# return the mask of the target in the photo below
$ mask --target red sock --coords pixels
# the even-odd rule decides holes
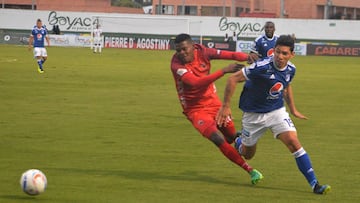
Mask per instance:
[[[232,147],[229,143],[225,142],[223,144],[219,146],[219,148],[224,155],[230,160],[241,167],[248,172],[249,172],[252,170],[253,170],[251,166],[239,155],[235,148]]]

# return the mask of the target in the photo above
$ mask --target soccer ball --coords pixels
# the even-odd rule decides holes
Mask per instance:
[[[22,189],[26,194],[31,195],[39,195],[39,194],[44,192],[47,186],[47,179],[45,175],[40,170],[34,169],[30,169],[28,170],[22,174],[20,181],[20,184]]]

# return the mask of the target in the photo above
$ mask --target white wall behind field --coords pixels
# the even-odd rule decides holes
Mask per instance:
[[[6,29],[29,30],[35,25],[36,19],[40,18],[50,30],[54,24],[60,25],[61,31],[72,32],[90,32],[91,28],[92,16],[99,16],[100,23],[104,32],[115,33],[148,34],[171,35],[175,35],[179,33],[189,33],[193,35],[214,36],[223,36],[227,33],[231,36],[234,31],[240,38],[253,38],[262,33],[265,22],[269,20],[273,21],[276,25],[276,34],[295,34],[297,38],[313,40],[349,40],[360,41],[360,21],[336,20],[312,20],[290,19],[275,19],[253,18],[233,18],[190,16],[160,16],[142,15],[77,12],[48,11],[15,10],[9,9],[0,9],[0,29]]]

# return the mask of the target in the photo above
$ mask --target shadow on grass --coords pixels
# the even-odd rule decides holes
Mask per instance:
[[[21,201],[30,200],[36,200],[36,202],[40,201],[44,201],[46,202],[47,200],[42,198],[42,199],[37,198],[34,196],[30,196],[25,194],[23,195],[0,195],[0,199],[15,200],[23,200]],[[2,201],[0,201],[0,202],[4,202]]]
[[[47,168],[47,169],[56,171],[60,172],[71,173],[80,173],[84,175],[113,176],[120,176],[124,178],[136,180],[148,181],[159,180],[185,181],[196,181],[217,184],[234,185],[239,185],[239,183],[230,181],[217,179],[213,177],[205,175],[200,174],[194,171],[186,171],[182,173],[176,174],[167,174],[158,172],[140,171],[111,170],[91,169],[86,169],[64,168]],[[246,186],[245,182],[243,186]]]
[[[66,168],[48,168],[49,170],[53,170],[58,172],[67,173],[77,173],[85,175],[108,176],[118,176],[129,179],[144,181],[156,181],[160,180],[181,181],[185,181],[202,182],[210,184],[218,184],[234,186],[239,187],[248,187],[256,189],[266,190],[281,191],[290,191],[294,192],[293,188],[279,188],[274,187],[262,186],[261,183],[255,186],[250,183],[250,177],[242,182],[236,182],[235,179],[222,179],[202,174],[196,171],[185,171],[181,173],[175,174],[171,174],[159,172],[139,171],[112,170],[90,169]],[[294,190],[302,193],[309,193],[303,190]]]

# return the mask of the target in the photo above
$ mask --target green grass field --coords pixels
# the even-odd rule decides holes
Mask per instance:
[[[36,69],[36,62],[26,47],[1,45],[0,51],[0,202],[67,202],[217,202],[360,202],[359,118],[360,110],[359,80],[360,76],[360,57],[296,57],[292,60],[297,66],[297,73],[293,85],[298,109],[311,119],[305,121],[294,119],[303,145],[310,155],[319,180],[332,186],[332,192],[324,196],[314,195],[298,169],[292,156],[280,142],[273,139],[269,132],[259,141],[257,154],[250,164],[263,172],[265,179],[258,186],[252,186],[248,174],[223,157],[216,147],[199,135],[182,115],[169,65],[172,52],[116,49],[105,49],[101,55],[96,55],[86,48],[48,48],[49,59],[45,65],[45,74],[39,74]],[[38,168],[48,176],[48,188],[44,194],[34,197],[28,196],[21,191],[19,184],[20,174],[30,168]],[[238,129],[240,125],[241,112],[235,107],[242,86],[238,86],[236,96],[233,100],[233,112]],[[217,82],[218,92],[222,96],[227,76]],[[230,61],[214,61],[213,70],[224,67]]]

